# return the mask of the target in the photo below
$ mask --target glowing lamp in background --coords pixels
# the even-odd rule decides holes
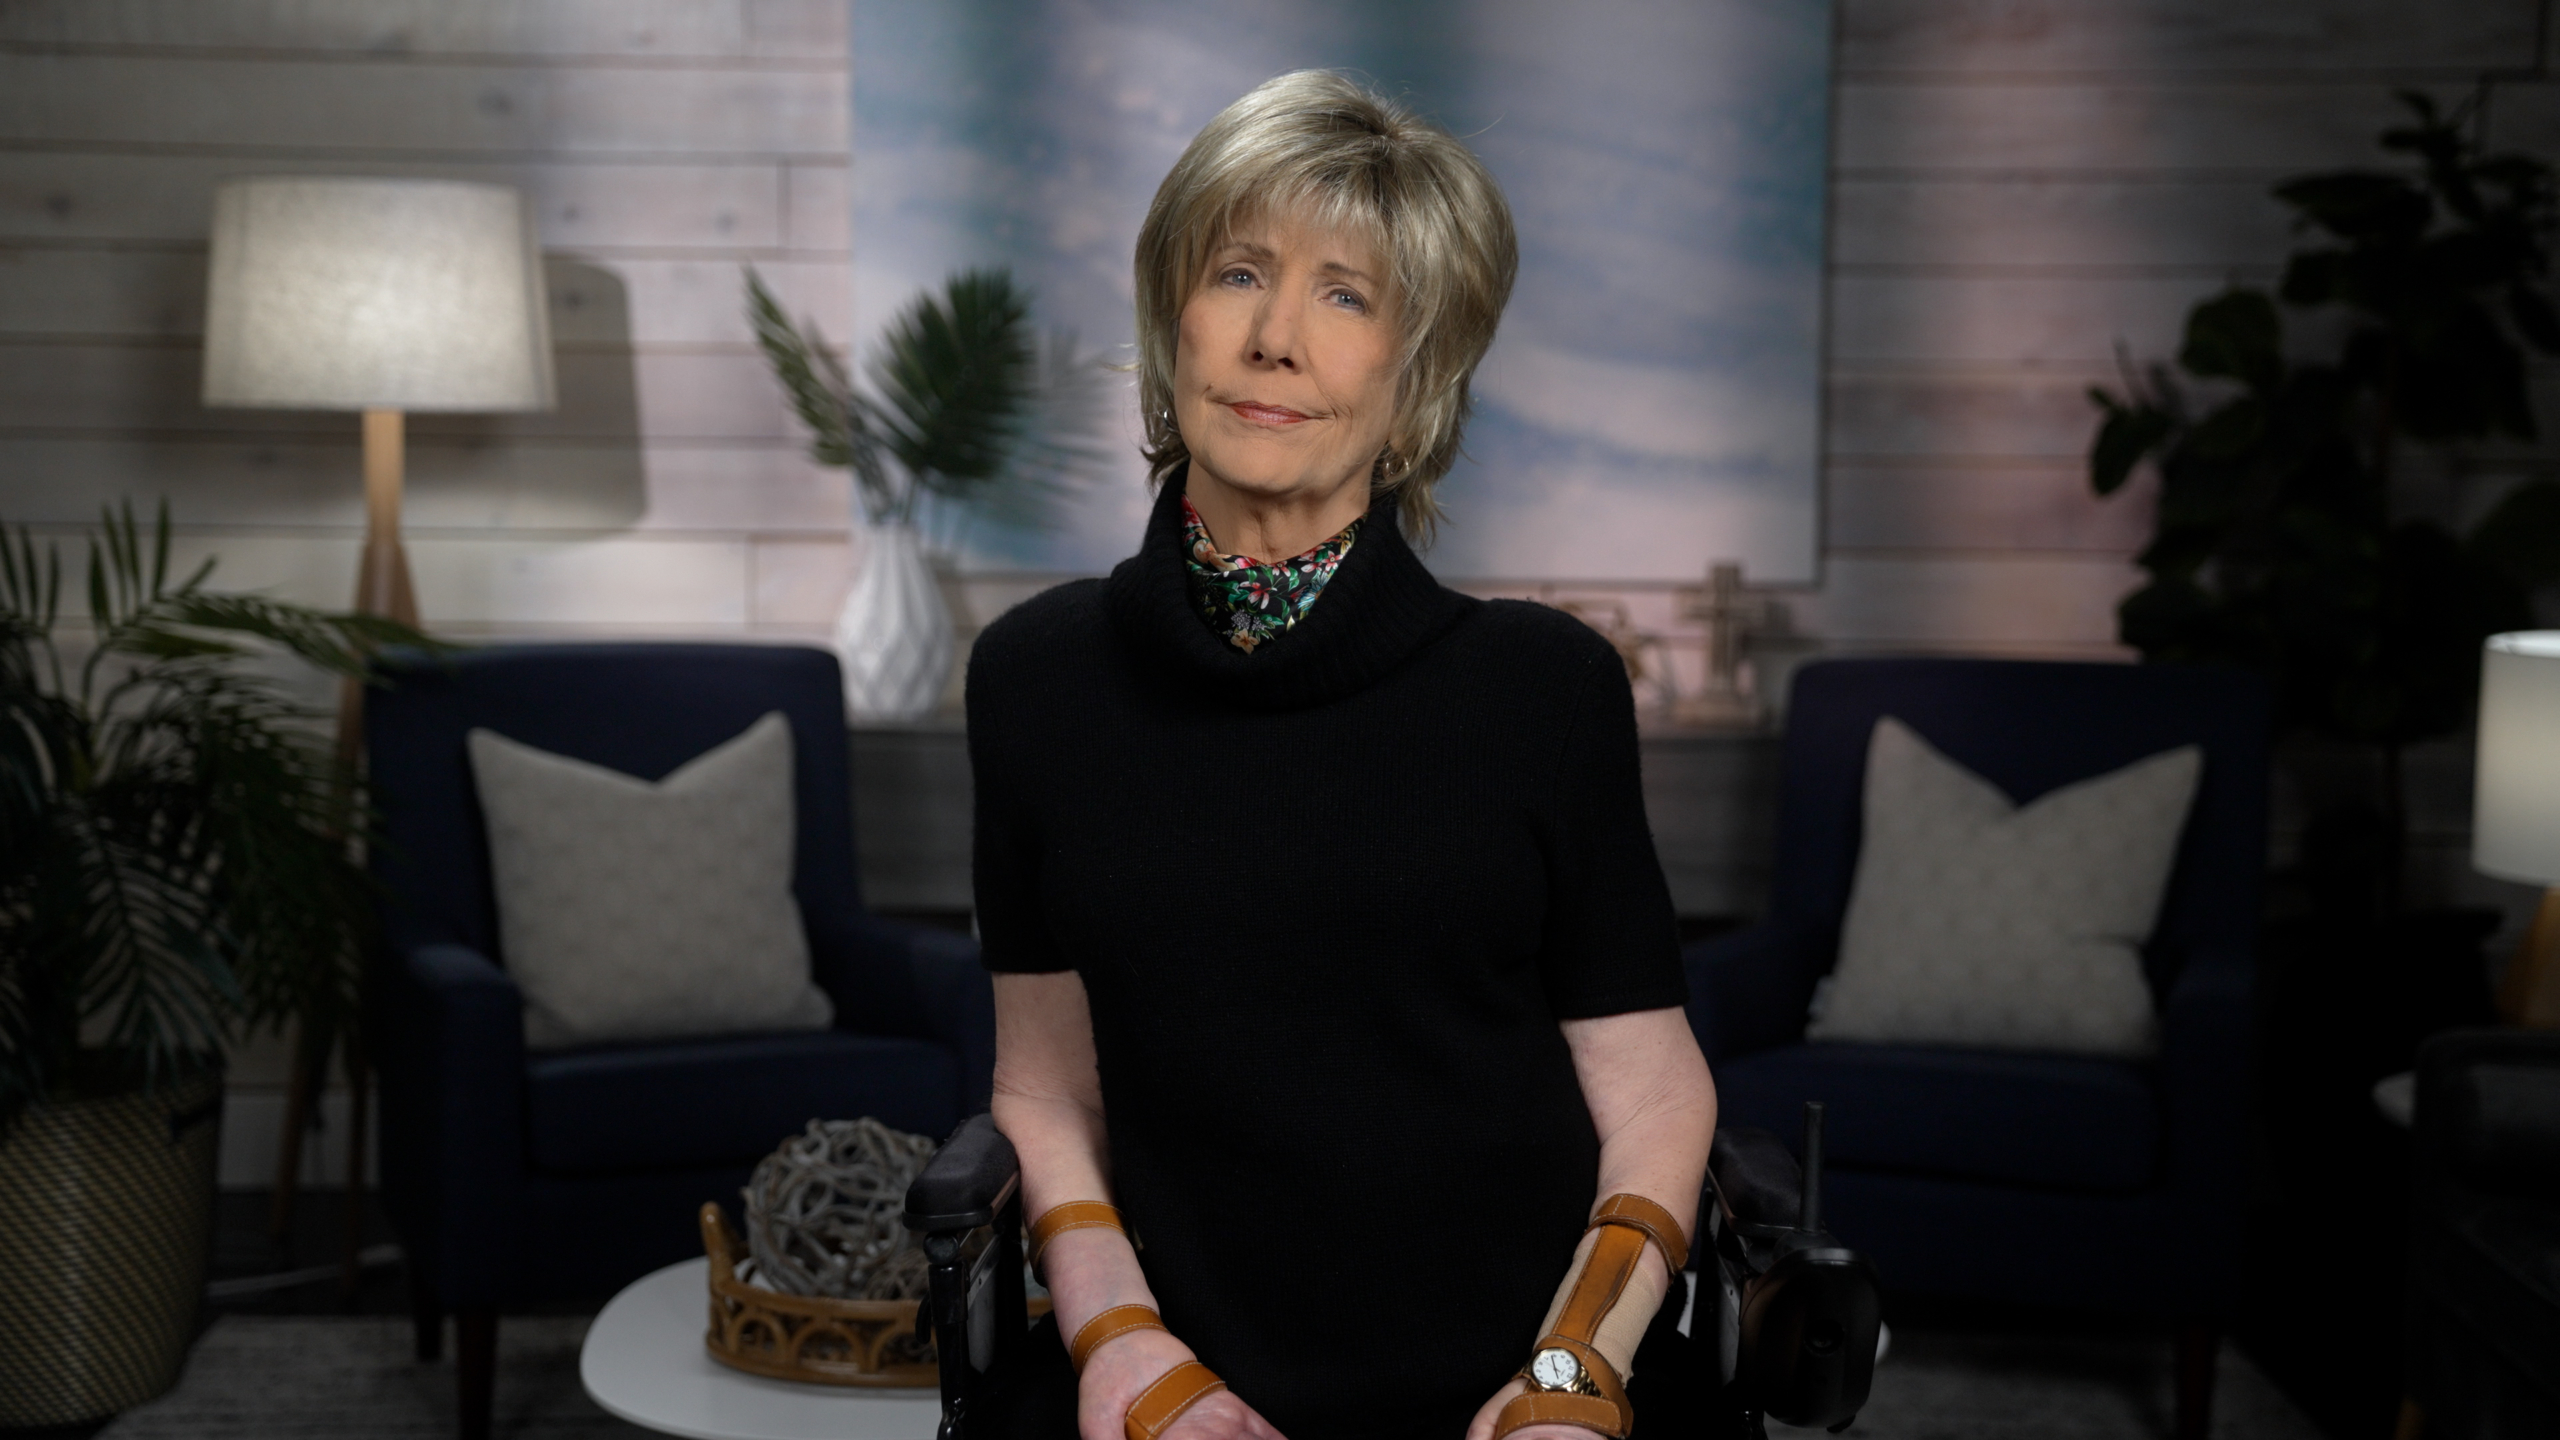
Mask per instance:
[[[399,535],[404,415],[411,411],[486,413],[551,409],[554,386],[541,267],[526,205],[511,187],[442,180],[293,176],[237,179],[218,188],[212,225],[203,389],[206,406],[362,411],[369,526],[356,608],[416,623],[416,606]]]
[[[2560,831],[2560,630],[2499,634],[2486,641],[2479,715],[2472,862],[2483,874],[2545,887],[2543,900],[2524,944],[2508,968],[2498,994],[2499,1010],[2513,1023],[2560,1027],[2560,888]]]
[[[548,410],[555,400],[543,278],[530,215],[519,193],[509,187],[441,180],[291,176],[235,179],[218,187],[212,219],[202,398],[206,406],[361,412],[368,525],[354,608],[414,625],[420,620],[400,533],[406,411],[479,413]],[[289,1094],[279,1146],[271,1226],[282,1235],[296,1188],[304,1117],[328,1064],[328,1036]],[[366,1076],[358,1048],[346,1051],[351,1107],[344,1284],[353,1293],[362,1208]],[[352,768],[360,746],[362,690],[351,680],[342,687],[337,740],[341,763]],[[294,1046],[300,1056],[313,1053],[307,1032]]]

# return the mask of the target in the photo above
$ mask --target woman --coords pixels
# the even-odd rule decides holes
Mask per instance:
[[[1622,1391],[1646,1335],[1663,1344],[1713,1129],[1713,1087],[1686,1023],[1672,912],[1641,809],[1631,689],[1611,647],[1561,611],[1442,589],[1405,543],[1434,520],[1432,486],[1456,457],[1472,371],[1491,339],[1517,263],[1509,212],[1491,177],[1459,143],[1336,75],[1303,71],[1263,84],[1208,124],[1162,184],[1137,245],[1140,392],[1160,495],[1138,553],[1105,579],[1061,586],[1007,613],[978,640],[969,679],[979,921],[999,1013],[994,1119],[1014,1144],[1058,1334],[1039,1334],[997,1432],[1049,1438],[1567,1440],[1626,1433],[1632,1408],[1662,1419],[1681,1370],[1667,1365]]]

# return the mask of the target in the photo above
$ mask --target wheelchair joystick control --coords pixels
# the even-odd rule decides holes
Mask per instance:
[[[1801,1164],[1777,1138],[1759,1129],[1719,1130],[1711,1154],[1707,1228],[1713,1261],[1700,1264],[1701,1320],[1711,1300],[1715,1308],[1714,1334],[1693,1320],[1693,1340],[1715,1397],[1707,1431],[1712,1440],[1765,1440],[1764,1417],[1807,1428],[1843,1429],[1855,1418],[1871,1389],[1882,1307],[1872,1265],[1825,1228],[1822,1189],[1824,1105],[1813,1100],[1804,1104]]]

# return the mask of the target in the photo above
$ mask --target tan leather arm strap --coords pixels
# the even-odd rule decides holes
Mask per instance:
[[[1661,1247],[1672,1271],[1681,1271],[1687,1266],[1688,1246],[1681,1223],[1659,1204],[1641,1195],[1623,1192],[1608,1197],[1594,1214],[1591,1224],[1627,1226],[1641,1231]]]
[[[1628,1433],[1622,1422],[1621,1408],[1601,1398],[1578,1394],[1532,1390],[1511,1398],[1498,1413],[1493,1440],[1502,1440],[1515,1431],[1531,1425],[1557,1423],[1580,1426],[1620,1440]]]
[[[1154,1440],[1196,1402],[1227,1387],[1226,1383],[1197,1360],[1186,1360],[1173,1368],[1137,1396],[1125,1416],[1123,1429],[1128,1440]]]
[[[1108,1308],[1094,1315],[1075,1332],[1069,1347],[1074,1369],[1080,1374],[1092,1352],[1102,1344],[1120,1335],[1141,1330],[1167,1330],[1158,1312],[1145,1305],[1125,1304]]]
[[[1599,1228],[1585,1268],[1552,1327],[1551,1334],[1539,1342],[1541,1349],[1563,1339],[1586,1349],[1595,1338],[1602,1321],[1616,1305],[1641,1260],[1648,1236],[1633,1228],[1613,1225]]]
[[[1634,1415],[1616,1366],[1592,1345],[1600,1328],[1636,1273],[1650,1236],[1636,1225],[1594,1220],[1589,1253],[1549,1332],[1537,1342],[1537,1349],[1561,1348],[1573,1354],[1599,1394],[1594,1396],[1534,1390],[1508,1401],[1496,1420],[1495,1440],[1521,1427],[1550,1420],[1584,1426],[1611,1437],[1624,1437],[1632,1431]]]
[[[1099,1201],[1074,1201],[1055,1206],[1042,1213],[1029,1227],[1029,1250],[1027,1261],[1036,1272],[1043,1250],[1059,1235],[1072,1230],[1091,1228],[1106,1228],[1126,1235],[1126,1228],[1115,1205]]]

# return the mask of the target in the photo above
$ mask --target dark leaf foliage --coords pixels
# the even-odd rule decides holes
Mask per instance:
[[[310,714],[248,660],[281,651],[341,676],[363,675],[367,654],[384,644],[433,645],[406,626],[203,589],[212,564],[173,576],[167,513],[145,527],[126,506],[108,512],[86,555],[87,648],[76,665],[57,647],[66,567],[23,530],[0,530],[0,1126],[28,1102],[78,1089],[86,1076],[149,1082],[203,1062],[241,1026],[304,1017],[325,1035],[353,1022],[360,959],[369,940],[373,899],[351,849],[369,834],[361,799]]]
[[[2119,638],[2153,660],[2244,664],[2272,675],[2287,726],[2394,745],[2458,730],[2474,701],[2481,638],[2531,622],[2531,591],[2560,581],[2560,486],[2542,481],[2518,487],[2466,534],[2391,510],[2392,460],[2410,446],[2537,436],[2527,391],[2528,354],[2560,355],[2560,320],[2549,286],[2559,208],[2551,166],[2525,155],[2484,155],[2466,136],[2469,105],[2446,111],[2423,95],[2403,94],[2412,121],[2382,135],[2384,150],[2415,162],[2408,169],[2307,175],[2274,187],[2305,236],[2273,294],[2237,287],[2191,310],[2177,362],[2090,392],[2101,417],[2088,454],[2092,489],[2112,495],[2147,462],[2160,479],[2156,535],[2138,558],[2149,580],[2119,607]],[[2344,337],[2327,359],[2287,351],[2287,310],[2321,313]]]

